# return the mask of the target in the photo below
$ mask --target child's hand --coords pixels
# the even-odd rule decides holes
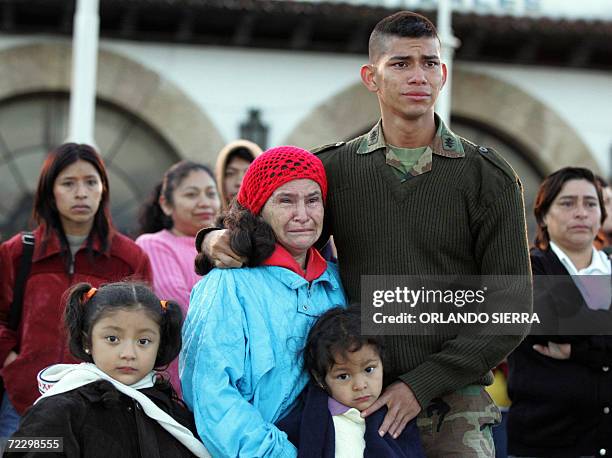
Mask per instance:
[[[388,411],[379,430],[379,435],[382,437],[388,432],[396,439],[402,432],[409,421],[416,417],[421,412],[421,407],[408,385],[403,382],[399,381],[388,386],[378,399],[368,408],[361,412],[361,416],[365,418],[386,404]]]

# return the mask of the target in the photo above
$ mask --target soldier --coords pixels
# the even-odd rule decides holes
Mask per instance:
[[[342,280],[351,303],[360,300],[360,275],[522,275],[529,279],[530,271],[521,184],[511,167],[493,150],[477,146],[453,133],[434,112],[434,103],[446,80],[447,68],[440,60],[440,42],[433,24],[423,16],[405,10],[385,18],[376,25],[369,42],[369,62],[361,67],[361,78],[366,88],[378,97],[382,118],[368,133],[346,143],[340,142],[314,150],[325,166],[329,184],[324,239],[332,233],[337,247]],[[385,389],[379,400],[364,412],[365,417],[385,405],[389,410],[378,432],[397,437],[408,421],[416,416],[426,453],[430,457],[494,457],[491,427],[499,421],[500,414],[483,387],[492,382],[491,370],[523,339],[521,335],[476,337],[435,335],[431,336],[386,336]],[[244,261],[229,250],[224,232],[216,231],[207,235],[202,246],[217,266],[237,267]],[[513,299],[525,305],[523,311],[531,311],[530,281],[525,281],[496,292],[498,303]],[[200,242],[208,232],[199,233]]]

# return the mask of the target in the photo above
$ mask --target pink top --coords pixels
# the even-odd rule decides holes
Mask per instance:
[[[183,236],[176,236],[168,230],[163,230],[156,233],[140,235],[135,241],[149,257],[153,273],[153,288],[156,295],[162,300],[173,300],[179,304],[185,318],[188,308],[190,294],[193,286],[202,278],[194,272],[194,260],[197,254],[195,246],[195,237]],[[168,371],[173,386],[180,397],[181,393],[180,381],[178,375],[178,358],[170,364]]]

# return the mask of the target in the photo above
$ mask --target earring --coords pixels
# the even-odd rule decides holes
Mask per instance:
[[[90,351],[87,347],[85,350],[84,348],[85,353],[89,355],[90,353]]]

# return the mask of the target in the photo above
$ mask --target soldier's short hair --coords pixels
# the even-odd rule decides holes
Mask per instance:
[[[435,38],[439,40],[436,28],[430,20],[420,14],[408,11],[401,11],[384,18],[376,24],[370,36],[369,43],[369,58],[371,63],[376,62],[385,47],[385,43],[388,38],[393,37],[422,38]]]

